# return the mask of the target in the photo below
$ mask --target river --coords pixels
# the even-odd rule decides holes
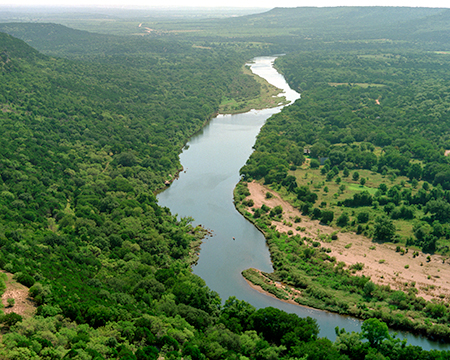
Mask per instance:
[[[198,264],[193,267],[193,272],[203,278],[209,288],[217,292],[223,300],[233,296],[246,301],[258,308],[271,306],[304,317],[309,316],[316,319],[320,329],[320,336],[335,340],[335,326],[351,331],[360,331],[361,321],[354,318],[286,303],[267,295],[260,293],[249,286],[241,275],[242,270],[252,267],[267,272],[272,272],[270,256],[264,237],[256,228],[236,211],[233,204],[233,189],[240,179],[239,171],[251,154],[255,139],[266,119],[280,111],[282,107],[262,110],[255,110],[242,114],[217,116],[198,133],[190,139],[180,156],[184,170],[171,186],[158,195],[159,204],[168,208],[180,217],[191,217],[195,219],[194,224],[199,224],[212,231],[212,236],[205,239],[202,245]],[[285,92],[287,100],[294,101],[301,96],[291,89],[283,77],[273,67],[274,57],[257,57],[251,65],[251,70]],[[407,338],[408,343],[420,346],[425,349],[448,349],[447,345],[430,341],[425,338],[408,334],[399,333],[398,338]]]

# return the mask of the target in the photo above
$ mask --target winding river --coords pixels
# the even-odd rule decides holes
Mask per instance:
[[[194,217],[194,224],[199,224],[212,231],[212,236],[204,240],[198,263],[193,269],[194,273],[204,279],[208,287],[218,293],[223,301],[231,296],[247,301],[257,308],[272,306],[303,317],[309,316],[316,319],[320,329],[320,336],[335,340],[335,327],[344,328],[348,331],[360,331],[362,321],[349,317],[290,304],[258,292],[249,286],[241,275],[242,270],[253,267],[269,273],[273,270],[264,236],[249,222],[236,211],[233,204],[233,190],[240,178],[239,170],[250,156],[255,139],[266,119],[282,110],[281,106],[276,108],[261,110],[253,110],[247,113],[234,115],[219,115],[203,128],[200,132],[190,139],[180,157],[184,170],[168,189],[158,195],[159,205],[169,207],[171,212],[181,217]],[[287,100],[294,101],[301,96],[291,89],[283,77],[273,67],[274,57],[257,57],[251,65],[251,70],[272,84],[283,90]],[[448,345],[438,343],[410,334],[399,333],[398,338],[407,338],[408,343],[420,346],[425,349],[448,349]]]

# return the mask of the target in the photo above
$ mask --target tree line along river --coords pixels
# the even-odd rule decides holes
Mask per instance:
[[[266,119],[282,110],[281,106],[275,108],[251,111],[246,113],[233,115],[218,115],[197,134],[190,139],[180,157],[184,170],[177,179],[163,192],[158,195],[159,204],[168,208],[180,217],[193,217],[195,222],[212,231],[212,236],[205,239],[202,245],[198,264],[193,267],[193,272],[205,280],[208,287],[218,293],[223,301],[232,296],[248,302],[257,308],[272,306],[301,317],[309,316],[316,319],[320,329],[320,336],[335,340],[335,327],[344,328],[348,331],[360,331],[361,321],[354,318],[286,303],[267,295],[260,293],[249,286],[240,272],[251,267],[267,272],[272,272],[270,256],[264,237],[254,226],[238,213],[233,204],[233,189],[240,179],[239,170],[251,154],[255,139]],[[273,66],[274,57],[256,57],[250,67],[253,72],[284,91],[287,100],[292,102],[300,98],[300,94],[291,89],[282,75],[277,72]],[[434,342],[422,337],[407,333],[399,333],[398,338],[407,338],[409,344],[420,346],[424,349],[448,349],[447,345]]]

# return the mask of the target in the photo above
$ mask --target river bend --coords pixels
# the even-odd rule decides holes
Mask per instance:
[[[241,275],[242,270],[252,267],[270,273],[272,269],[269,252],[264,237],[255,227],[236,211],[233,204],[233,189],[240,179],[239,170],[250,156],[256,137],[265,121],[271,116],[281,111],[281,107],[262,110],[255,110],[242,114],[217,116],[198,133],[190,139],[180,156],[184,170],[168,189],[158,195],[159,205],[169,207],[171,212],[181,217],[193,217],[195,222],[212,231],[212,236],[205,239],[202,245],[198,264],[193,267],[193,272],[203,278],[209,288],[217,292],[224,302],[231,295],[250,303],[257,308],[272,306],[303,317],[309,316],[316,319],[320,329],[320,336],[335,340],[335,327],[344,328],[348,331],[360,331],[361,321],[354,318],[286,303],[274,298],[258,292],[249,286]],[[284,96],[290,101],[294,101],[301,96],[291,89],[283,77],[273,67],[274,57],[257,57],[251,65],[252,71],[284,91]],[[444,349],[448,346],[409,334],[399,334],[399,337],[406,337],[409,343],[420,346],[425,349]]]

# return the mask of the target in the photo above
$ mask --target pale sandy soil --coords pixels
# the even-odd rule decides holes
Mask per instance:
[[[295,298],[301,296],[301,292],[291,287],[288,287],[290,289],[291,293],[291,298],[287,300],[283,300],[278,298],[274,295],[268,292],[264,291],[261,286],[253,284],[253,283],[246,279],[245,280],[248,284],[248,285],[257,291],[267,296],[272,297],[284,302],[292,304],[299,305],[296,301],[295,303]],[[276,286],[277,287],[282,289],[286,289],[287,287],[282,285],[283,284],[273,282],[273,281],[268,280],[272,283],[271,284]],[[260,273],[261,273],[258,269],[253,269]],[[307,307],[309,306],[300,305],[303,307]]]
[[[450,154],[450,150],[445,150],[444,156],[449,156]]]
[[[6,289],[2,296],[2,302],[4,306],[3,310],[5,314],[13,312],[18,314],[24,317],[30,317],[34,314],[36,307],[34,302],[28,297],[28,293],[29,289],[23,285],[17,282],[13,278],[13,274],[3,271],[9,279],[5,281]],[[11,307],[8,307],[7,299],[12,297],[15,301],[15,305]]]
[[[287,232],[291,229],[294,234],[306,236],[322,243],[323,247],[331,249],[330,256],[334,256],[338,262],[343,261],[349,266],[356,263],[365,263],[364,269],[356,274],[370,276],[372,281],[381,285],[390,285],[392,289],[400,289],[405,290],[414,282],[420,296],[427,300],[434,298],[439,298],[439,295],[444,294],[447,300],[450,299],[450,260],[444,263],[444,258],[439,255],[432,255],[430,263],[426,259],[428,255],[419,252],[419,256],[413,259],[413,250],[403,255],[394,251],[397,245],[375,243],[370,239],[354,233],[338,233],[338,240],[330,242],[323,242],[319,239],[318,234],[330,234],[341,229],[320,224],[320,222],[301,215],[301,213],[287,202],[283,200],[273,191],[256,182],[248,183],[248,188],[251,194],[247,199],[253,199],[255,208],[265,204],[271,208],[279,205],[283,206],[283,218],[292,223],[292,227],[285,225],[281,222],[273,222],[279,232]],[[269,191],[275,196],[267,200],[265,195]],[[293,219],[297,216],[303,220],[299,223],[294,223]],[[307,229],[303,232],[294,229],[298,226]],[[351,243],[351,248],[344,247]],[[408,270],[404,267],[409,264]],[[375,246],[375,250],[369,249]],[[381,264],[379,260],[385,260]],[[408,287],[404,287],[407,282]]]

